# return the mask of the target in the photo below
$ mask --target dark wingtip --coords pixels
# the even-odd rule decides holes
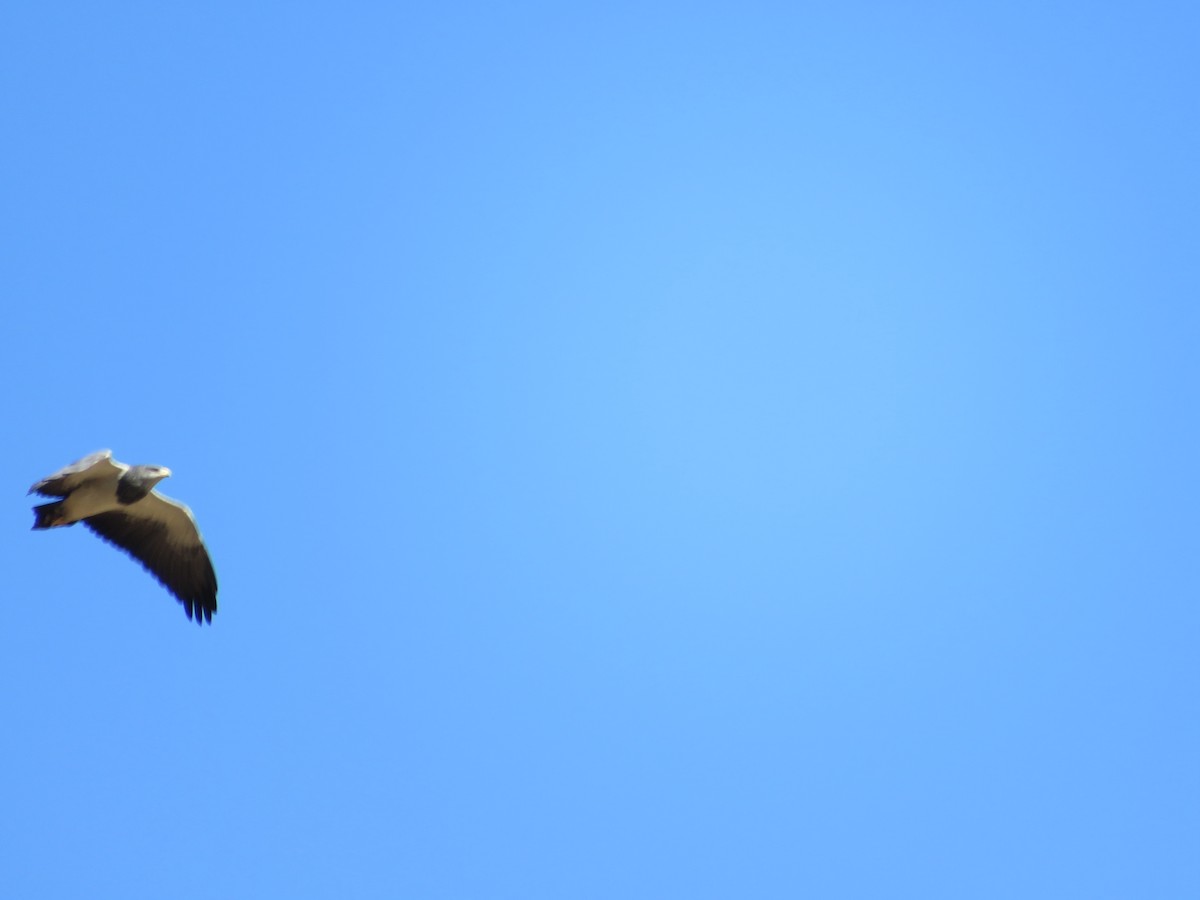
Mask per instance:
[[[185,611],[189,620],[194,621],[199,627],[206,623],[211,625],[212,619],[212,614],[216,609],[201,605],[201,601],[184,600],[183,603]]]

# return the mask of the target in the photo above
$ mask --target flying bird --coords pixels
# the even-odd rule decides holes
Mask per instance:
[[[130,466],[113,460],[111,450],[101,450],[71,464],[31,486],[29,493],[61,499],[34,507],[36,530],[72,525],[80,521],[101,538],[131,555],[182,603],[189,619],[210,623],[216,608],[217,582],[213,566],[189,507],[154,491],[156,484],[173,473],[166,467],[147,465]]]

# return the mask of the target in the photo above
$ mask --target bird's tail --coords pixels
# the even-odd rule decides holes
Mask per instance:
[[[65,503],[61,500],[32,507],[36,517],[33,530],[46,529],[65,524],[62,520],[62,508]]]

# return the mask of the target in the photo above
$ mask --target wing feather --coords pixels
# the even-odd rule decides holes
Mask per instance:
[[[119,511],[107,512],[84,519],[83,523],[104,540],[122,549],[139,562],[182,603],[189,618],[209,623],[216,608],[217,581],[209,555],[190,511],[186,506],[154,491],[143,499]]]
[[[65,497],[87,480],[123,473],[128,467],[113,460],[111,450],[102,450],[91,454],[65,467],[30,487],[29,493],[53,497]]]

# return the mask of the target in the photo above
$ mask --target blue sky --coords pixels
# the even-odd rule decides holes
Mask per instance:
[[[1,17],[4,322],[2,327],[5,625],[0,634],[0,895],[47,898],[565,898],[1194,897],[1200,895],[1200,590],[1198,506],[1197,15],[1188,4],[317,4],[213,4],[188,10],[160,4],[24,4]],[[24,490],[36,479],[97,448],[175,470],[161,489],[193,506],[221,578],[220,612],[200,630],[149,576],[81,528],[34,534]]]

